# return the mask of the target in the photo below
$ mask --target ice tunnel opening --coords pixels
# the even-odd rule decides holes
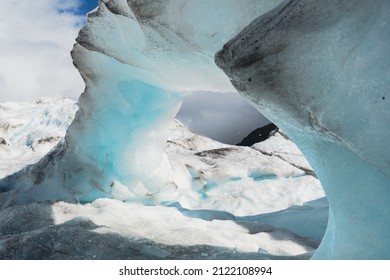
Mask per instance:
[[[242,140],[255,130],[270,124],[270,121],[251,105],[247,100],[237,93],[233,92],[217,92],[202,91],[195,92],[185,97],[176,117],[180,121],[189,128],[200,134],[225,144],[235,145],[242,142]]]

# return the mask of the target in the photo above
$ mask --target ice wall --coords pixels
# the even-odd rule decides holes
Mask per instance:
[[[356,259],[390,259],[390,151],[388,147],[390,132],[390,93],[390,61],[389,57],[390,33],[390,2],[386,0],[366,1],[362,0],[340,1],[288,0],[270,12],[254,21],[226,45],[216,56],[216,62],[228,75],[235,87],[255,105],[259,110],[287,133],[306,155],[321,181],[327,194],[331,210],[328,227],[323,241],[313,258]]]
[[[79,100],[79,110],[62,143],[36,165],[31,166],[0,182],[0,202],[2,206],[29,201],[56,200],[87,202],[100,197],[129,198],[152,195],[160,191],[170,180],[171,167],[163,152],[169,124],[178,110],[182,100],[188,92],[199,90],[229,91],[233,88],[227,77],[214,63],[214,53],[255,18],[276,6],[281,0],[264,1],[252,0],[160,0],[102,0],[98,9],[89,14],[87,24],[80,32],[72,53],[74,63],[85,81],[86,87]]]

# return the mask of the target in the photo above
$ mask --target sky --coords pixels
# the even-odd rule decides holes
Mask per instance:
[[[200,133],[218,141],[230,144],[235,144],[240,143],[242,139],[255,129],[264,126],[270,122],[265,118],[243,98],[237,93],[226,93],[204,92],[200,92],[187,97],[184,101],[180,110],[177,115],[177,118],[190,128]]]
[[[79,13],[81,14],[85,14],[90,11],[94,9],[94,8],[98,6],[98,0],[83,0],[79,9]]]
[[[80,28],[84,25],[87,12],[95,8],[98,4],[98,0],[1,0],[0,5],[0,102],[34,100],[44,97],[59,96],[64,96],[77,99],[84,89],[84,84],[78,72],[72,64],[70,53]],[[259,114],[237,94],[230,94],[224,97],[214,93],[204,93],[194,95],[185,100],[182,108],[179,113],[178,118],[194,130],[212,138],[232,145],[239,142],[250,132],[268,122]]]

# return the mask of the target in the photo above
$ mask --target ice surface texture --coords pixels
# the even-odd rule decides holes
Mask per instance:
[[[386,0],[365,1],[361,0],[337,1],[290,0],[284,2],[277,8],[254,21],[226,45],[216,56],[216,62],[228,75],[236,88],[254,104],[265,115],[286,132],[305,154],[319,177],[327,194],[331,210],[329,223],[324,239],[313,258],[356,259],[390,259],[390,151],[388,147],[390,132],[390,97],[389,93],[390,81],[390,2]]]

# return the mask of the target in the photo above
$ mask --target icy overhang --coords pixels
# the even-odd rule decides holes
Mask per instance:
[[[361,0],[345,1],[332,1],[289,0],[271,12],[255,20],[221,50],[216,56],[216,62],[229,76],[232,82],[241,93],[254,103],[257,108],[286,132],[306,155],[325,189],[331,209],[328,227],[323,241],[314,258],[357,259],[388,259],[390,250],[390,203],[390,150],[388,146],[390,135],[390,105],[389,101],[390,75],[389,47],[390,43],[390,2],[386,0],[365,1]]]

